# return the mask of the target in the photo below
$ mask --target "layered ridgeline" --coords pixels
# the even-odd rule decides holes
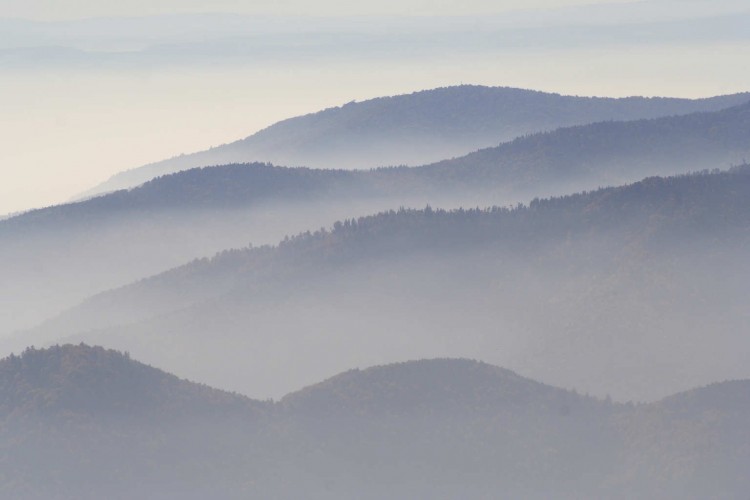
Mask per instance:
[[[627,186],[532,202],[526,206],[480,210],[399,210],[334,224],[333,230],[304,234],[275,246],[225,252],[94,297],[41,327],[15,336],[16,346],[54,342],[65,336],[129,350],[145,360],[217,386],[260,396],[277,395],[353,364],[367,365],[413,358],[455,356],[481,358],[542,380],[622,399],[652,399],[715,380],[748,377],[747,298],[750,291],[750,262],[746,259],[750,235],[750,166],[729,171],[649,179]]]
[[[289,395],[277,403],[256,401],[186,382],[137,362],[124,355],[97,347],[67,345],[46,350],[29,350],[0,363],[0,494],[20,500],[126,498],[172,499],[297,498],[526,498],[740,498],[750,485],[746,470],[750,454],[750,386],[747,381],[726,382],[673,396],[657,403],[637,406],[612,403],[535,382],[504,369],[474,361],[454,359],[421,360],[346,372]]]
[[[120,173],[85,194],[90,195],[136,186],[157,176],[197,167],[234,163],[269,162],[281,165],[323,168],[370,168],[391,165],[417,165],[461,155],[535,132],[605,120],[629,120],[724,109],[750,100],[750,94],[746,93],[693,100],[670,98],[600,98],[569,96],[512,88],[472,86],[467,85],[416,92],[411,94],[379,98],[328,109],[319,112],[282,121],[241,140],[205,151],[177,157]]]
[[[87,201],[39,210],[0,222],[0,273],[9,278],[0,282],[0,298],[9,306],[0,311],[0,332],[29,326],[92,294],[228,248],[276,242],[286,235],[325,226],[336,220],[403,206],[476,206],[503,205],[525,199],[638,180],[646,176],[729,166],[750,157],[750,104],[715,112],[631,122],[606,122],[537,134],[460,158],[421,167],[354,171],[272,167],[264,164],[233,165],[192,170],[156,179],[130,191],[121,191]]]

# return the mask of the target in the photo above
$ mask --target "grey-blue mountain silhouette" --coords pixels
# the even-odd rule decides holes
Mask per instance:
[[[277,242],[286,235],[329,225],[332,221],[398,207],[503,205],[533,198],[634,181],[648,175],[674,173],[741,163],[750,148],[750,104],[715,112],[621,123],[605,122],[533,135],[459,158],[421,167],[354,171],[272,167],[264,164],[233,165],[192,170],[158,178],[140,187],[81,202],[34,211],[0,222],[0,252],[3,274],[9,276],[2,294],[13,307],[0,311],[5,331],[29,326],[92,294],[228,248]],[[40,276],[38,262],[45,262],[46,273]]]
[[[750,430],[749,381],[721,383],[673,396],[657,403],[637,406],[608,402],[542,384],[495,366],[462,359],[421,360],[349,371],[287,396],[279,402],[255,401],[182,380],[116,352],[83,345],[68,345],[29,351],[0,362],[0,494],[24,500],[126,498],[236,499],[252,497],[275,498],[480,498],[506,496],[529,498],[632,497],[689,498],[738,498],[750,487],[744,468],[750,453],[745,437]]]
[[[279,165],[324,168],[369,168],[393,165],[419,165],[461,155],[532,133],[605,120],[631,120],[706,111],[715,111],[750,101],[750,94],[745,93],[701,99],[653,98],[631,97],[621,99],[569,96],[512,88],[462,85],[357,102],[282,121],[241,140],[196,153],[180,156],[123,172],[87,192],[84,196],[133,187],[158,176],[196,167],[234,163],[269,162]]]

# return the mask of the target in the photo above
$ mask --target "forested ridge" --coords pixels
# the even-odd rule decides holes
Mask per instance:
[[[157,176],[195,167],[232,163],[267,161],[280,165],[325,168],[368,168],[392,165],[417,165],[465,154],[483,147],[493,146],[526,134],[568,126],[607,120],[629,120],[683,114],[699,111],[716,111],[750,101],[750,94],[746,93],[693,100],[685,99],[632,97],[615,99],[609,98],[569,96],[515,88],[462,85],[355,102],[279,122],[245,139],[197,153],[177,157],[123,172],[91,190],[92,194],[138,185]]]
[[[437,208],[391,210],[377,214],[338,221],[329,229],[303,233],[281,242],[274,253],[278,259],[287,258],[301,265],[305,256],[329,260],[335,264],[350,258],[362,259],[385,252],[405,253],[417,248],[472,246],[492,241],[501,242],[525,250],[547,238],[555,239],[576,232],[582,233],[616,227],[626,230],[648,233],[657,228],[668,231],[662,238],[682,237],[690,240],[698,230],[719,234],[725,230],[734,231],[749,224],[750,202],[750,165],[741,165],[731,169],[699,172],[670,177],[651,177],[631,185],[599,189],[594,191],[534,200],[514,206],[444,210]],[[255,256],[262,262],[261,268],[267,267],[266,259],[272,246],[224,251],[211,259],[202,259],[170,273],[183,274],[192,267],[235,265],[245,256],[248,260],[241,268],[252,269]]]
[[[254,496],[281,498],[367,498],[427,496],[441,498],[521,495],[527,498],[601,496],[620,498],[658,495],[662,498],[703,498],[708,492],[718,498],[735,498],[749,485],[741,467],[750,451],[742,439],[727,440],[723,436],[745,436],[749,430],[748,381],[721,382],[647,405],[613,403],[545,385],[483,362],[457,359],[420,360],[350,371],[288,395],[279,402],[252,400],[188,382],[132,360],[125,354],[81,344],[29,350],[0,362],[0,493],[18,499],[78,498],[82,500],[100,498],[243,498]],[[709,423],[714,431],[706,435],[693,433]],[[682,453],[690,448],[690,461]]]
[[[516,190],[526,193],[553,191],[564,192],[563,188],[580,183],[594,187],[632,182],[649,175],[669,175],[742,163],[750,154],[750,103],[719,111],[625,122],[602,122],[529,135],[498,146],[481,150],[462,157],[413,168],[397,167],[358,171],[280,167],[265,163],[256,163],[203,167],[160,177],[134,189],[120,191],[86,201],[32,211],[0,223],[0,230],[21,224],[84,220],[106,217],[113,212],[184,208],[228,208],[255,205],[266,201],[302,202],[333,197],[343,199],[405,197],[411,195],[432,195],[439,199],[471,190],[480,201],[489,193],[499,198],[510,196]]]
[[[0,395],[0,415],[7,422],[19,422],[31,418],[63,418],[69,414],[91,415],[117,420],[121,418],[175,418],[184,413],[196,415],[224,412],[247,415],[258,409],[252,401],[198,384],[191,384],[176,377],[130,359],[129,355],[97,347],[82,346],[56,346],[45,349],[26,348],[20,355],[12,355],[0,361]]]

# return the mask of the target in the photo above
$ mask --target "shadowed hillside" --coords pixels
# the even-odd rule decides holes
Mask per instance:
[[[594,497],[736,498],[749,487],[743,465],[747,465],[750,410],[747,381],[722,383],[670,397],[658,403],[638,406],[615,404],[538,383],[501,368],[470,360],[444,359],[415,361],[346,372],[290,395],[277,403],[261,403],[186,382],[131,360],[128,356],[96,347],[64,345],[44,350],[30,350],[0,362],[0,493],[5,497],[26,500],[56,499],[69,500],[145,498],[152,499],[328,498],[473,498],[520,497],[533,499]]]
[[[117,419],[136,418],[175,418],[184,413],[197,415],[222,411],[239,414],[251,413],[262,406],[241,397],[187,382],[156,369],[131,360],[128,355],[96,347],[66,345],[41,350],[29,348],[19,356],[14,355],[0,362],[1,393],[0,416],[12,420],[31,417],[52,418],[76,414],[82,416]]]
[[[246,457],[240,450],[259,442],[259,426],[270,412],[270,405],[188,382],[132,360],[126,355],[96,347],[66,345],[43,350],[28,349],[20,355],[0,360],[0,496],[19,499],[170,498],[204,498],[212,492],[219,497],[238,498],[242,478],[251,475],[253,460],[267,457]],[[233,485],[225,486],[224,481],[232,479]]]

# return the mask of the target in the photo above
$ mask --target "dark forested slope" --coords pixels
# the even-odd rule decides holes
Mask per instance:
[[[181,380],[174,376],[132,360],[126,355],[99,347],[81,346],[66,345],[42,349],[27,348],[20,356],[13,355],[0,361],[0,417],[11,421],[30,418],[55,418],[67,415],[91,416],[111,418],[175,418],[184,413],[196,414],[224,412],[251,413],[261,406],[245,398]]]
[[[186,381],[132,360],[126,355],[96,347],[65,345],[42,350],[27,349],[20,355],[0,360],[0,497],[14,499],[189,498],[204,498],[212,493],[219,497],[236,498],[241,478],[252,476],[251,460],[264,457],[247,457],[240,448],[258,443],[258,428],[271,412],[270,405]],[[230,479],[234,482],[230,487],[223,483]]]
[[[180,380],[119,353],[85,345],[67,346],[28,351],[0,362],[0,495],[20,500],[171,499],[309,498],[314,499],[375,498],[573,498],[590,497],[623,498],[737,498],[747,491],[748,383],[744,381],[716,384],[648,405],[621,405],[541,384],[492,365],[461,359],[421,360],[350,371],[288,395],[278,403],[254,401]]]
[[[198,153],[180,156],[121,173],[87,193],[94,194],[135,186],[160,175],[202,166],[259,161],[292,166],[301,165],[320,168],[368,168],[390,165],[416,165],[464,154],[530,133],[605,120],[629,120],[717,110],[747,102],[750,98],[746,93],[695,100],[668,98],[629,97],[620,99],[567,96],[513,88],[472,86],[466,85],[424,91],[352,103],[280,122],[242,140]]]

